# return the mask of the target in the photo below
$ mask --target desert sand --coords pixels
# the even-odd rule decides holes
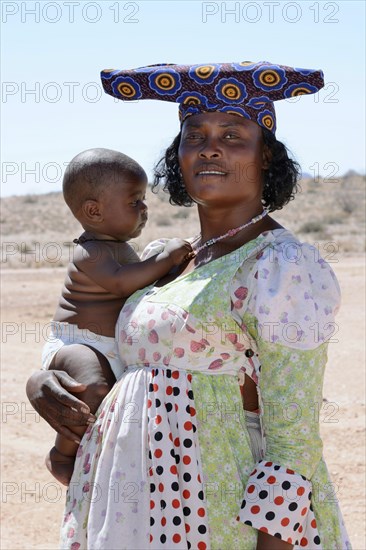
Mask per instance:
[[[45,454],[54,438],[53,431],[32,409],[25,396],[25,382],[31,372],[39,368],[42,345],[47,334],[47,326],[53,314],[65,271],[64,267],[26,267],[18,262],[14,268],[9,262],[4,262],[2,276],[2,345],[1,368],[2,422],[2,458],[1,549],[6,550],[54,549],[58,547],[58,534],[66,491],[47,472],[43,463]],[[366,549],[365,530],[365,380],[364,374],[365,356],[365,321],[364,314],[365,292],[365,257],[363,243],[358,250],[348,252],[342,247],[330,258],[341,285],[344,300],[337,320],[337,330],[329,347],[329,360],[325,379],[323,408],[320,412],[321,430],[324,442],[324,453],[333,481],[330,492],[338,497],[354,549],[362,550]],[[174,223],[168,227],[157,227],[158,235],[181,233],[184,227],[177,228]],[[7,242],[22,242],[23,234],[17,235],[13,226],[8,232]],[[63,240],[72,240],[74,228],[60,227]],[[177,216],[174,222],[188,222],[181,216]],[[189,233],[194,233],[195,227],[189,223]],[[14,210],[7,206],[14,219]],[[348,235],[353,232],[347,227]]]

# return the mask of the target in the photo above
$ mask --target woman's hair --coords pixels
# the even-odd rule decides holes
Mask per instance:
[[[268,207],[270,211],[279,210],[290,201],[294,199],[294,196],[298,189],[297,181],[301,172],[300,166],[296,161],[289,157],[288,151],[285,145],[276,139],[272,132],[262,127],[262,133],[264,145],[268,147],[270,163],[267,169],[263,171],[263,186],[262,201],[264,206]],[[154,169],[154,179],[152,187],[153,191],[162,183],[164,191],[169,193],[170,197],[169,201],[171,204],[183,206],[191,206],[194,202],[186,191],[178,159],[178,150],[181,138],[180,132],[173,141],[171,145],[167,148],[165,154],[156,165]]]

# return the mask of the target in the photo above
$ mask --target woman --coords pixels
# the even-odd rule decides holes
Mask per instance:
[[[310,245],[302,244],[267,214],[292,199],[296,184],[297,166],[288,158],[285,147],[274,138],[275,117],[272,100],[279,99],[292,87],[315,91],[321,87],[321,73],[264,64],[244,64],[200,67],[159,66],[104,74],[105,90],[119,97],[133,92],[144,100],[156,93],[179,102],[182,128],[157,170],[156,184],[162,177],[175,204],[197,204],[202,233],[190,241],[197,255],[179,270],[131,296],[121,312],[116,330],[120,354],[126,370],[101,406],[97,420],[82,439],[70,488],[62,532],[62,548],[150,548],[235,549],[350,548],[322,455],[317,413],[322,403],[321,391],[329,328],[339,303],[339,287],[332,271]],[[164,243],[153,243],[147,253],[155,253]]]

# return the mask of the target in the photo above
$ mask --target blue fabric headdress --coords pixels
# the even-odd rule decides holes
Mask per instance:
[[[105,70],[101,72],[102,83],[105,92],[121,100],[131,100],[154,99],[178,103],[181,123],[188,116],[205,112],[223,112],[240,116],[254,121],[261,126],[275,133],[276,123],[274,101],[294,97],[299,95],[315,93],[324,86],[323,71],[289,67],[264,61],[255,63],[246,61],[237,63],[219,63],[192,65],[161,64],[126,70]]]

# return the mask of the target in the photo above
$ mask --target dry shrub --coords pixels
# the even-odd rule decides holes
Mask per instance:
[[[325,230],[325,226],[319,221],[317,221],[313,220],[315,221],[310,221],[306,222],[299,228],[299,232],[302,233],[319,233],[324,231]]]

